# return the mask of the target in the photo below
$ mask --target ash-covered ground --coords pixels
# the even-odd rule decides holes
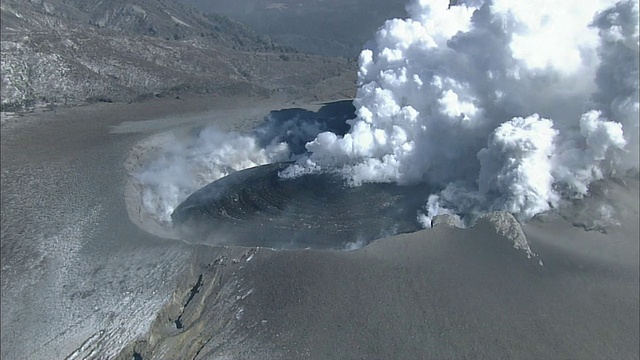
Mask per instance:
[[[396,358],[523,357],[566,358],[637,357],[638,342],[638,177],[597,182],[592,196],[561,212],[541,215],[523,226],[527,248],[519,246],[522,234],[512,217],[492,217],[467,230],[442,222],[431,229],[384,239],[356,251],[273,251],[265,248],[213,247],[189,244],[149,234],[131,221],[124,194],[129,174],[124,165],[132,150],[152,136],[213,122],[224,130],[248,130],[262,122],[263,115],[292,104],[254,102],[253,111],[244,106],[246,99],[225,100],[217,103],[198,98],[187,105],[190,110],[200,104],[201,113],[191,113],[180,108],[186,99],[127,105],[108,104],[26,116],[21,124],[4,123],[2,138],[2,358],[174,358],[300,359],[389,357]],[[589,223],[604,205],[616,213],[609,223]],[[90,116],[100,122],[86,122]]]
[[[564,2],[560,5],[533,7],[496,0],[483,2],[411,1],[407,18],[387,21],[361,54],[353,116],[338,119],[348,126],[333,127],[319,122],[325,101],[339,98],[345,82],[318,84],[327,96],[283,92],[260,97],[189,96],[132,103],[103,103],[2,119],[1,353],[3,358],[241,359],[412,358],[638,358],[639,339],[638,106],[638,3],[630,1]],[[196,237],[175,236],[170,216],[188,196],[209,183],[248,168],[284,161],[295,164],[277,174],[284,182],[328,173],[352,187],[380,184],[427,187],[429,194],[416,196],[421,206],[406,217],[426,229],[381,239],[354,251],[273,250],[268,247],[206,246]],[[273,114],[304,114],[283,123],[273,122]],[[261,222],[258,216],[245,219],[248,224]]]

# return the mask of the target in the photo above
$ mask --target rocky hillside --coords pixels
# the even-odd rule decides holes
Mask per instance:
[[[306,55],[276,44],[267,37],[259,35],[240,24],[220,15],[206,14],[170,0],[106,0],[89,2],[80,0],[4,0],[1,5],[2,37],[2,111],[16,111],[38,106],[62,104],[71,105],[94,101],[133,101],[147,97],[188,92],[230,94],[238,93],[267,94],[276,91],[300,91],[333,77],[353,72],[354,64],[345,59]]]

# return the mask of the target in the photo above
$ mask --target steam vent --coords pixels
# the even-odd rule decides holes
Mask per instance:
[[[339,175],[328,173],[312,174],[290,179],[279,178],[278,173],[291,163],[275,163],[239,171],[218,180],[195,192],[176,208],[172,215],[173,224],[187,242],[217,245],[262,246],[278,249],[353,249],[363,246],[376,239],[396,234],[416,231],[421,228],[416,217],[428,190],[415,186],[400,186],[392,184],[371,183],[356,187],[347,186]]]

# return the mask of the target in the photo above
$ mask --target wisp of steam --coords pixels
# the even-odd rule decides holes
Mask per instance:
[[[310,136],[304,152],[293,151],[285,140],[261,145],[254,135],[234,135],[203,131],[195,143],[174,145],[138,177],[145,188],[144,198],[147,210],[165,222],[173,209],[193,191],[233,171],[275,161],[298,160],[279,175],[285,178],[326,171],[338,172],[353,186],[368,182],[423,183],[435,192],[424,200],[424,210],[416,216],[428,228],[434,215],[453,214],[465,223],[488,211],[508,211],[523,221],[562,204],[562,200],[587,195],[591,181],[638,170],[639,64],[638,1],[583,0],[553,1],[465,0],[450,5],[449,0],[414,0],[407,6],[408,18],[388,20],[378,31],[374,40],[366,45],[359,58],[359,88],[354,102],[357,117],[349,121],[350,131],[342,135],[320,129],[290,128]]]

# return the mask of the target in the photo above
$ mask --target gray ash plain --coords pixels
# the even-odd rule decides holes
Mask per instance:
[[[276,99],[166,99],[134,104],[101,104],[26,115],[14,121],[2,121],[2,320],[1,325],[2,359],[94,358],[196,359],[534,358],[639,358],[638,175],[599,183],[594,196],[606,195],[606,199],[591,199],[574,205],[574,211],[544,214],[521,226],[536,257],[530,259],[490,216],[468,230],[442,224],[431,229],[385,238],[356,251],[276,250],[252,247],[195,245],[154,235],[133,222],[124,196],[128,173],[124,165],[132,148],[149,137],[169,130],[213,122],[223,129],[252,129],[269,111],[302,105]],[[599,206],[604,201],[613,208],[616,223],[605,224],[608,231],[586,231],[589,200]]]

